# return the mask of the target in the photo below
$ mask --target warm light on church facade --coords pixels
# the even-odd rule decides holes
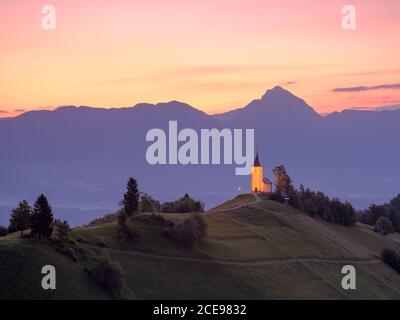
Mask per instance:
[[[272,183],[268,178],[264,177],[263,168],[260,162],[258,151],[252,169],[251,185],[251,189],[253,193],[271,193],[272,191]]]

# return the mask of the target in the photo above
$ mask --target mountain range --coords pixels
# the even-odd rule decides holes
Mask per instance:
[[[164,166],[151,166],[146,162],[145,153],[149,143],[145,141],[146,132],[153,128],[168,129],[168,120],[177,120],[179,128],[192,128],[198,130],[205,128],[255,129],[256,140],[267,177],[272,178],[272,167],[281,164],[285,165],[296,186],[303,185],[349,201],[357,208],[364,208],[373,203],[383,203],[400,192],[400,152],[397,141],[400,136],[400,110],[365,111],[361,110],[348,110],[333,113],[323,117],[304,101],[280,87],[275,87],[243,108],[217,115],[209,115],[183,103],[175,101],[156,104],[139,104],[131,108],[111,109],[83,107],[61,107],[53,111],[31,111],[14,118],[0,119],[0,224],[7,225],[10,209],[23,199],[33,201],[41,192],[47,195],[58,217],[67,219],[74,225],[86,223],[94,217],[103,215],[116,209],[124,191],[127,178],[132,175],[138,180],[140,189],[163,201],[176,199],[186,193],[203,200],[209,208],[236,193],[250,190],[249,177],[234,176],[234,165]]]

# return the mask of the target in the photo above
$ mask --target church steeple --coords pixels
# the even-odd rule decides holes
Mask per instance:
[[[259,159],[258,146],[257,148],[257,152],[254,162],[254,167],[261,167],[261,164]]]
[[[268,179],[264,177],[263,172],[263,168],[260,161],[258,148],[257,146],[257,151],[252,170],[251,185],[251,189],[253,193],[271,193],[272,191],[272,183]]]

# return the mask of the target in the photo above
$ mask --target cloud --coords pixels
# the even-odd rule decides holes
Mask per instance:
[[[374,107],[355,107],[351,108],[351,110],[368,111],[395,111],[400,110],[400,103],[398,104],[389,105]]]
[[[8,112],[9,111],[1,110],[0,109],[0,114],[7,114]]]
[[[15,109],[14,112],[24,112],[27,110],[23,109]]]
[[[183,75],[190,74],[206,74],[225,73],[238,72],[250,70],[254,69],[256,67],[238,66],[202,66],[198,67],[191,67],[179,69],[175,71],[175,74]]]
[[[366,86],[350,87],[340,88],[336,88],[331,91],[335,92],[361,92],[365,91],[382,90],[388,90],[390,89],[395,90],[400,89],[400,83],[396,83],[398,84],[385,84],[374,86]]]
[[[260,70],[261,67],[257,66],[194,66],[188,67],[180,68],[160,73],[151,74],[140,77],[129,77],[102,81],[98,81],[97,84],[105,85],[112,84],[127,84],[131,83],[144,81],[165,80],[169,80],[173,78],[185,78],[193,76],[202,75],[207,75],[224,74],[245,72],[255,70]]]
[[[285,86],[297,84],[297,82],[295,81],[290,81],[285,83],[282,85],[287,85]]]
[[[357,76],[376,75],[384,75],[395,74],[399,74],[400,72],[400,70],[377,70],[373,71],[369,71],[357,72],[344,73],[340,75],[347,76]]]

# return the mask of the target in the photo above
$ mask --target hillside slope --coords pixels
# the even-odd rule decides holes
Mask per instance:
[[[142,241],[123,245],[116,237],[116,224],[108,224],[90,228],[75,229],[72,236],[89,248],[99,248],[99,242],[109,253],[112,258],[120,263],[124,271],[126,284],[135,298],[142,299],[400,299],[400,275],[380,261],[379,254],[382,248],[400,248],[398,238],[385,238],[377,235],[367,227],[361,225],[351,228],[329,224],[315,220],[291,208],[266,200],[261,201],[242,196],[239,200],[229,202],[219,211],[218,207],[204,217],[209,225],[208,236],[204,242],[192,249],[185,249],[164,236],[162,226],[152,223],[143,215],[136,218],[131,222],[143,235]],[[84,271],[84,263],[75,263],[50,248],[44,248],[28,240],[4,239],[0,241],[0,298],[86,298],[93,299],[110,297]],[[56,265],[59,284],[56,291],[44,294],[37,279],[27,275],[44,262]],[[342,267],[349,264],[354,265],[357,271],[357,290],[345,291],[341,289]],[[176,222],[185,219],[184,214],[171,214],[163,216]],[[21,272],[13,272],[21,269],[23,265],[32,266]],[[2,289],[8,287],[18,288],[13,291]],[[5,271],[12,273],[11,278]],[[28,251],[30,245],[34,251]],[[31,284],[36,280],[37,286]]]

